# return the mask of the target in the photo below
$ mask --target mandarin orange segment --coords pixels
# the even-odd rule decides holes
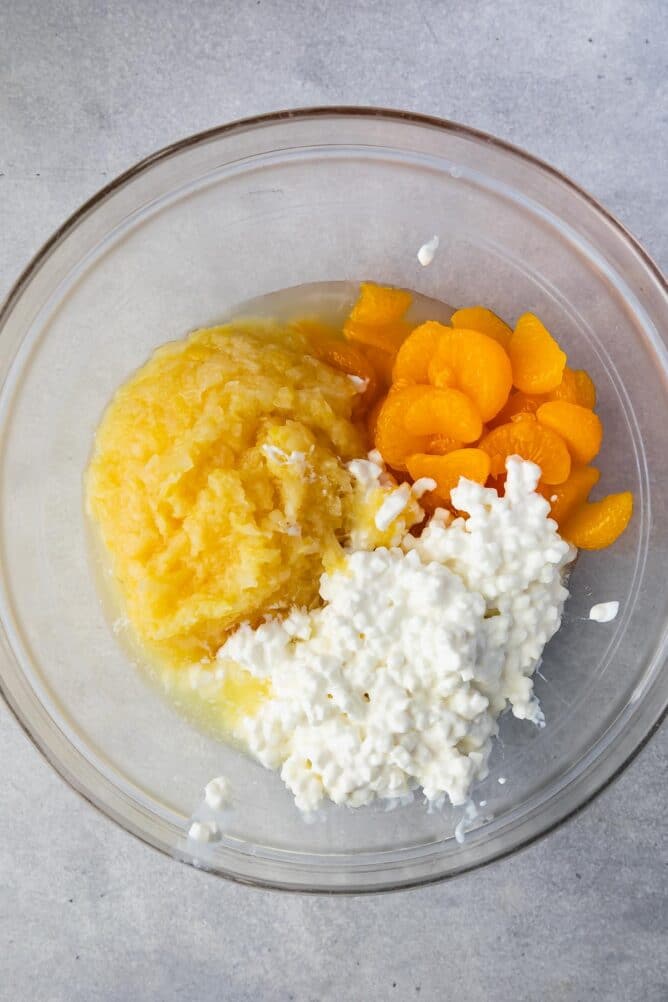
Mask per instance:
[[[561,383],[567,357],[549,332],[535,314],[525,313],[519,319],[511,337],[508,350],[512,365],[513,381],[514,386],[528,394],[542,394],[555,389]]]
[[[593,550],[602,549],[614,543],[625,530],[633,513],[633,495],[628,491],[607,496],[599,501],[582,504],[561,528],[561,535],[578,548]]]
[[[352,324],[347,321],[344,327],[344,337],[361,345],[373,347],[386,352],[394,354],[411,331],[411,325],[403,321],[398,321],[391,324],[379,326]]]
[[[588,498],[591,491],[600,478],[600,470],[590,466],[572,468],[570,476],[562,484],[552,485],[540,484],[538,490],[550,504],[550,516],[561,526]]]
[[[557,433],[565,441],[574,460],[581,465],[589,463],[597,454],[601,445],[603,434],[602,423],[596,414],[588,408],[561,400],[544,403],[536,411],[536,418],[541,425]]]
[[[479,447],[488,453],[491,459],[491,475],[497,476],[505,472],[506,457],[516,455],[535,463],[541,468],[543,481],[548,484],[561,484],[568,478],[571,467],[571,457],[564,441],[552,430],[541,425],[529,416],[528,419],[515,420],[491,430],[481,441]]]
[[[406,412],[405,423],[406,429],[414,434],[431,436],[441,434],[459,439],[466,444],[475,441],[482,435],[482,421],[474,403],[461,391],[453,389],[441,389],[430,386],[426,388],[427,392],[421,396],[419,400],[409,406]]]
[[[429,454],[438,455],[444,455],[450,452],[463,448],[465,443],[446,435],[436,435],[430,438],[427,450]]]
[[[386,398],[383,396],[378,399],[369,412],[366,418],[366,425],[369,442],[373,445],[375,441],[377,420]]]
[[[365,381],[366,385],[360,394],[359,403],[361,412],[365,412],[374,402],[381,391],[380,383],[375,369],[371,362],[361,350],[354,345],[334,338],[314,337],[311,341],[311,348],[315,357],[333,368]]]
[[[486,483],[487,487],[495,490],[499,497],[503,497],[505,493],[506,474],[505,473],[495,477],[490,476]]]
[[[344,325],[343,331],[346,338],[387,351],[395,351],[410,332],[410,325],[401,319],[413,300],[411,293],[405,290],[365,282],[361,283],[359,296]]]
[[[492,338],[496,341],[507,351],[512,333],[512,329],[499,317],[489,309],[480,305],[458,309],[452,316],[450,322],[453,327],[475,330]]]
[[[596,406],[596,391],[592,380],[584,370],[572,370],[567,365],[564,369],[561,383],[546,395],[546,400],[561,400],[572,403],[578,404],[591,410]]]
[[[397,352],[394,364],[392,377],[395,382],[399,380],[407,380],[413,383],[428,383],[428,367],[442,333],[449,329],[436,321],[428,321],[415,328],[408,336]]]
[[[369,282],[361,282],[358,298],[349,315],[349,319],[354,322],[376,326],[381,326],[392,323],[402,318],[412,302],[412,295],[409,291],[388,286],[384,286]]]
[[[294,319],[290,321],[290,326],[294,329],[305,335],[310,339],[327,339],[336,338],[337,332],[337,328],[332,325],[327,323],[317,316],[302,316]]]
[[[388,351],[369,345],[360,345],[360,349],[373,365],[383,386],[388,389],[392,382],[392,373],[395,357],[394,351]]]
[[[566,365],[564,368],[561,381],[556,387],[544,396],[545,401],[550,400],[562,400],[573,403],[578,403],[578,397],[577,386],[573,370]]]
[[[535,414],[538,408],[547,398],[543,395],[531,395],[519,390],[514,390],[510,395],[505,405],[492,421],[492,425],[495,426],[509,422],[512,418],[519,414]]]
[[[435,387],[440,388],[453,388],[456,384],[456,378],[454,370],[449,366],[440,360],[435,363],[433,359],[429,362],[428,371],[429,382]]]
[[[424,477],[429,477],[436,481],[437,487],[429,495],[445,502],[449,502],[451,490],[457,486],[461,477],[484,484],[490,472],[490,456],[482,450],[475,448],[467,448],[450,452],[444,455],[413,454],[406,459],[408,471],[414,480]]]
[[[429,436],[412,434],[406,429],[405,420],[407,409],[419,400],[430,388],[424,386],[413,385],[390,391],[377,417],[375,429],[375,444],[388,465],[397,470],[406,470],[406,457],[412,453],[425,452],[429,442]]]
[[[444,327],[442,331],[433,356],[428,366],[429,382],[438,387],[451,386],[465,392],[476,405],[483,421],[488,421],[498,413],[507,401],[512,383],[512,372],[508,355],[498,343],[487,335],[470,329]]]
[[[592,410],[595,408],[597,399],[596,388],[592,379],[585,370],[573,370],[573,373],[577,388],[577,402],[582,406]]]

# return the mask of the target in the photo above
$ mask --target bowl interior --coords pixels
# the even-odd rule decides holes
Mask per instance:
[[[668,421],[666,358],[656,330],[667,323],[665,291],[643,255],[595,205],[558,176],[516,153],[463,130],[398,117],[325,113],[251,123],[185,143],[133,173],[75,219],[22,283],[4,312],[0,540],[2,555],[3,690],[36,740],[74,784],[129,829],[182,858],[194,858],[184,833],[207,779],[224,773],[233,785],[233,804],[222,843],[202,850],[196,861],[222,873],[283,886],[361,889],[441,877],[500,855],[556,823],[590,796],[630,756],[665,704],[666,681],[661,669],[666,617],[666,475],[664,430]],[[427,811],[419,800],[392,810],[327,808],[307,825],[276,775],[196,729],[158,693],[119,642],[95,578],[83,517],[82,480],[97,423],[113,391],[159,344],[232,315],[238,303],[296,285],[364,278],[402,285],[454,304],[486,303],[511,322],[526,309],[538,313],[564,344],[572,366],[587,368],[596,382],[605,435],[600,493],[633,489],[637,509],[629,530],[611,550],[581,556],[573,572],[563,627],[548,648],[535,684],[548,722],[543,731],[504,716],[489,778],[475,792],[475,802],[486,801],[461,845],[453,835],[462,810]],[[587,621],[592,603],[618,599],[619,617],[607,626]],[[432,266],[419,267],[416,249],[435,233],[441,240]]]

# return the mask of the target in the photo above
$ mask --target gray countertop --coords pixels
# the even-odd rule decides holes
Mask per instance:
[[[8,1000],[132,1000],[136,999],[333,1000],[435,999],[656,1002],[668,998],[666,915],[665,774],[668,728],[660,730],[621,777],[582,813],[525,851],[471,875],[430,888],[365,898],[309,897],[244,888],[179,865],[132,838],[95,811],[60,780],[0,706],[0,996]],[[666,213],[668,8],[663,0],[469,2],[341,0],[253,0],[70,2],[26,0],[0,5],[0,298],[51,231],[86,198],[139,158],[176,139],[228,120],[292,105],[371,104],[400,107],[459,120],[520,144],[573,177],[620,217],[664,269],[668,263]]]

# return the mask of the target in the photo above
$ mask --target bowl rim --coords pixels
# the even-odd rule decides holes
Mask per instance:
[[[0,331],[14,303],[31,277],[41,266],[55,248],[75,226],[109,196],[152,166],[188,148],[210,140],[259,126],[297,119],[340,117],[375,118],[426,126],[464,137],[476,139],[515,156],[539,169],[565,185],[582,198],[628,241],[652,273],[665,294],[668,295],[668,278],[632,232],[595,198],[568,175],[518,145],[499,138],[485,131],[452,120],[410,111],[372,106],[307,106],[294,109],[286,109],[243,118],[191,134],[164,146],[136,162],[98,190],[71,213],[31,257],[0,302]]]
[[[569,176],[523,148],[479,129],[440,117],[385,107],[336,105],[332,106],[311,106],[280,110],[242,118],[195,133],[162,147],[130,166],[97,191],[70,214],[33,255],[0,302],[0,334],[14,307],[33,278],[66,237],[105,200],[155,165],[194,146],[261,126],[295,120],[339,118],[379,119],[426,127],[484,143],[521,160],[564,185],[593,209],[635,253],[654,278],[661,292],[668,298],[668,280],[652,257],[622,222]],[[499,850],[486,859],[449,872],[415,876],[381,886],[307,886],[244,876],[218,866],[214,869],[198,866],[208,872],[242,884],[287,892],[342,894],[383,893],[450,880],[508,857],[544,838],[581,812],[603,791],[616,781],[660,728],[668,715],[667,704],[644,735],[640,738],[610,775],[595,780],[591,792],[558,819],[506,849]],[[47,741],[36,735],[0,673],[0,695],[26,736],[61,778],[80,796],[121,829],[168,856],[190,862],[188,858],[124,822],[90,793],[50,748]]]

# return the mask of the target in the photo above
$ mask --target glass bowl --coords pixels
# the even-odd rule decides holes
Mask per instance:
[[[357,891],[405,886],[457,874],[516,850],[580,808],[626,764],[664,714],[668,687],[665,665],[666,623],[668,362],[661,338],[668,328],[667,286],[646,254],[600,206],[556,171],[500,141],[457,125],[413,115],[369,109],[319,109],[276,114],[226,126],[185,140],[136,165],[86,204],[53,236],[20,278],[1,312],[1,690],[28,733],[62,775],[89,800],[128,830],[173,856],[243,881],[294,889]],[[505,715],[487,779],[475,792],[475,803],[485,802],[461,843],[453,836],[462,809],[427,810],[419,800],[389,812],[381,805],[356,811],[330,806],[308,825],[277,776],[190,725],[150,684],[117,639],[96,585],[83,517],[82,480],[97,423],[114,389],[160,344],[231,313],[236,303],[299,284],[364,278],[397,284],[455,304],[483,302],[510,320],[530,308],[557,333],[574,365],[587,368],[596,381],[606,434],[600,461],[603,492],[633,489],[637,510],[628,532],[609,550],[582,556],[573,572],[564,625],[547,650],[536,685],[548,723],[542,731]],[[222,841],[199,849],[186,840],[188,821],[207,780],[222,773],[233,783],[233,804]],[[587,620],[592,603],[619,600],[619,617],[607,626]],[[419,267],[415,251],[435,233],[441,246],[431,267]]]

